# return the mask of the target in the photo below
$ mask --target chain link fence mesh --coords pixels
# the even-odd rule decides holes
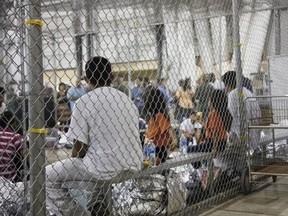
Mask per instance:
[[[286,18],[288,4],[285,0],[199,1],[172,1],[164,0],[142,1],[110,1],[2,0],[0,7],[0,54],[1,98],[0,139],[0,215],[190,215],[238,194],[245,186],[247,153],[253,155],[263,151],[261,143],[270,144],[276,136],[268,130],[247,131],[248,125],[270,125],[273,121],[273,108],[269,100],[239,101],[239,96],[243,98],[271,94],[271,90],[287,93],[277,72],[286,69],[282,59],[281,65],[267,59],[278,60],[272,56],[288,53],[287,40],[284,36],[288,29]],[[238,3],[239,25],[234,23],[233,3]],[[237,47],[240,47],[241,55],[237,59]],[[239,30],[239,41],[234,35]],[[245,112],[245,122],[240,119]],[[243,87],[243,94],[236,92]],[[244,110],[238,110],[243,104]]]

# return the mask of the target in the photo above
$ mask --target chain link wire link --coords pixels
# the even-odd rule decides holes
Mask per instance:
[[[254,96],[287,94],[282,71],[286,70],[287,39],[284,35],[288,30],[286,18],[288,4],[286,0],[216,0],[170,1],[166,0],[130,1],[23,0],[2,0],[0,6],[0,113],[0,215],[184,215],[190,215],[238,194],[251,190],[250,162],[256,162],[252,169],[259,165],[259,155],[280,155],[282,164],[286,150],[283,134],[266,128],[250,130],[248,126],[259,126],[284,123],[287,119],[284,102],[279,100],[276,107],[269,98],[260,99]],[[273,153],[274,141],[281,142]]]

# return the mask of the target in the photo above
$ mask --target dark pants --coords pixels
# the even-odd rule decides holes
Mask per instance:
[[[155,154],[156,152],[156,157],[160,158],[162,164],[163,163],[166,161],[167,157],[167,150],[166,146],[161,146],[163,147],[156,147],[155,152],[156,150]]]
[[[212,139],[206,139],[204,143],[205,144],[200,144],[193,146],[188,146],[187,152],[189,153],[198,152],[211,152],[212,150],[213,143]],[[226,140],[223,140],[219,141],[217,148],[217,152],[220,152],[225,150],[226,146]]]
[[[213,143],[212,139],[206,139],[204,143],[205,144],[200,144],[193,146],[188,146],[187,152],[189,153],[198,152],[210,152],[212,151]],[[218,142],[217,151],[217,152],[221,152],[225,150],[226,146],[226,140],[222,140]],[[200,168],[201,164],[201,162],[199,161],[193,163],[193,167],[196,169]]]

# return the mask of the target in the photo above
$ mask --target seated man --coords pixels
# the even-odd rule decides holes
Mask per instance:
[[[143,158],[142,149],[139,136],[139,118],[137,108],[127,95],[115,89],[110,87],[112,76],[111,65],[109,61],[102,57],[94,57],[88,61],[85,68],[86,72],[86,82],[94,89],[77,100],[72,114],[70,127],[68,133],[68,137],[74,140],[74,146],[72,152],[72,158],[56,162],[46,167],[47,191],[47,198],[48,210],[55,214],[74,215],[81,215],[75,212],[76,206],[72,198],[68,201],[69,197],[64,190],[53,188],[54,183],[62,183],[66,181],[80,181],[89,182],[99,180],[108,180],[118,175],[124,171],[136,171],[141,169]],[[103,212],[97,215],[104,215],[109,214],[103,207]]]
[[[197,113],[193,111],[190,116],[181,123],[180,128],[180,129],[183,135],[184,134],[187,139],[187,140],[188,143],[193,142],[191,143],[195,144],[199,141],[201,134],[202,125],[199,122],[199,114],[197,117]]]
[[[5,111],[2,115],[0,121],[0,155],[1,153],[0,162],[0,175],[7,179],[11,180],[15,182],[21,181],[20,172],[19,172],[22,166],[23,162],[23,138],[20,134],[16,132],[17,128],[17,122],[15,117],[11,111]]]

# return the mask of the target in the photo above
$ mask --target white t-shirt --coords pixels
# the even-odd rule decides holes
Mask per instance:
[[[109,179],[117,175],[122,171],[127,170],[135,171],[141,169],[143,153],[140,141],[139,130],[139,123],[138,110],[132,101],[123,93],[113,88],[107,87],[101,87],[103,88],[98,88],[86,94],[76,101],[75,107],[72,114],[70,128],[68,132],[69,139],[75,139],[81,141],[89,146],[88,150],[83,160],[84,168],[88,170],[96,179]]]
[[[243,87],[244,100],[246,105],[246,111],[245,109],[247,123],[246,121],[245,126],[245,128],[248,123],[254,125],[258,124],[261,116],[261,111],[258,103],[255,98],[249,99],[245,101],[246,97],[254,97],[253,93],[251,93],[247,88]],[[240,134],[240,121],[239,102],[238,91],[239,90],[235,89],[228,94],[228,108],[233,118],[232,124],[231,127],[230,134],[235,133],[239,138]],[[260,139],[260,130],[254,130],[254,129],[249,131],[249,137],[250,145],[252,149],[256,149],[258,147],[258,143]],[[250,121],[248,120],[251,119],[255,119],[257,120]]]
[[[182,123],[181,122],[180,129],[181,131],[185,131],[191,134],[194,133],[194,129],[201,129],[202,127],[202,125],[200,123],[196,122],[193,124],[190,118],[185,119]]]

